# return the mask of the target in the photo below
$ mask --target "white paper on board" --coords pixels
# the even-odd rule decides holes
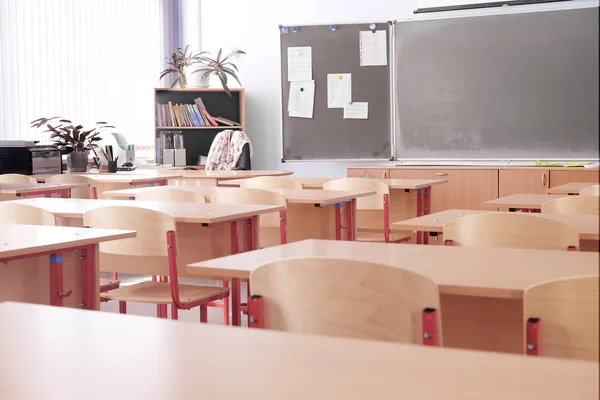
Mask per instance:
[[[312,80],[312,47],[308,46],[304,47],[290,47],[287,49],[288,61],[288,81],[307,81]]]
[[[347,73],[342,74],[328,74],[327,79],[328,108],[343,108],[352,102],[352,83],[351,74]]]
[[[288,113],[290,117],[313,118],[315,87],[314,79],[309,81],[298,81],[290,83],[290,89],[288,105]]]
[[[346,119],[368,119],[368,102],[354,102],[349,104],[344,107],[344,111],[343,118]]]
[[[360,31],[360,66],[383,66],[387,65],[387,32],[383,30],[379,30],[374,33],[371,31]]]

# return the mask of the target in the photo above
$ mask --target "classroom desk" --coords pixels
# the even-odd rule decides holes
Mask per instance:
[[[523,293],[526,288],[537,283],[562,277],[585,275],[599,275],[598,254],[585,252],[549,251],[505,249],[477,249],[473,248],[336,241],[309,240],[221,258],[193,263],[187,266],[188,275],[216,280],[232,277],[249,280],[250,272],[262,265],[287,258],[327,257],[359,260],[397,266],[430,278],[440,286],[444,344],[450,347],[517,353],[523,353]],[[239,305],[233,304],[233,311],[239,310]]]
[[[190,191],[204,198],[208,204],[210,201],[210,196],[217,191],[227,189],[219,186],[190,186],[170,185],[164,186],[172,189],[176,189]],[[139,192],[157,189],[157,187],[147,187],[145,188],[136,188],[108,191],[104,193],[106,199],[135,200]]]
[[[16,202],[35,206],[46,210],[54,214],[59,225],[82,226],[83,213],[93,209],[109,206],[139,207],[158,211],[171,215],[176,221],[178,248],[177,264],[182,266],[194,261],[203,260],[233,254],[243,250],[252,250],[258,248],[259,233],[258,228],[258,215],[282,211],[284,206],[246,205],[221,205],[197,203],[181,203],[111,200],[37,198],[18,200]],[[129,263],[117,263],[110,255],[105,254],[99,269],[104,272],[137,273],[136,266]],[[239,280],[235,279],[232,282],[232,291],[239,294]],[[235,325],[239,325],[241,316],[235,314],[231,322]],[[244,245],[240,248],[238,233],[243,236]],[[236,299],[232,293],[232,302]],[[243,223],[243,227],[238,226]]]
[[[449,221],[463,216],[494,212],[496,211],[468,210],[446,210],[441,212],[436,213],[403,221],[395,222],[391,224],[391,229],[395,231],[423,231],[436,238],[438,243],[442,244],[444,240],[440,240],[439,235],[443,233],[443,225]],[[600,239],[600,220],[598,216],[590,215],[566,214],[535,214],[536,217],[550,219],[566,223],[574,227],[578,230],[580,237],[580,249],[598,251],[598,242]]]
[[[558,194],[565,195],[578,195],[581,190],[587,187],[597,185],[596,183],[585,182],[587,183],[569,183],[561,185],[551,188],[547,189],[547,193],[551,194],[560,195]]]
[[[99,309],[98,243],[136,236],[134,231],[94,229],[8,224],[0,224],[0,301],[18,301],[90,309]]]
[[[491,200],[482,203],[482,208],[503,211],[531,210],[540,212],[542,203],[555,199],[566,197],[563,195],[529,194],[514,194],[512,195],[506,196]]]
[[[430,202],[431,186],[443,184],[449,182],[444,179],[381,179],[379,180],[389,185],[390,191],[389,202],[390,216],[389,214],[390,221],[397,221],[429,214],[430,210]],[[312,189],[322,189],[324,183],[333,179],[331,178],[289,178],[291,179],[298,180],[304,183]],[[370,219],[366,219],[361,222],[361,229],[366,231],[381,232],[381,221]],[[419,231],[411,240],[419,244],[428,242],[428,236]],[[229,185],[234,182],[239,186],[241,181],[232,181],[220,185]]]
[[[109,313],[94,313],[14,303],[0,304],[0,323],[4,327],[0,333],[0,353],[9,371],[0,375],[0,398],[15,400],[46,399],[80,400],[123,399],[163,400],[168,399],[244,399],[253,400],[276,399],[363,399],[378,400],[400,398],[416,400],[434,399],[491,400],[569,399],[594,400],[598,398],[599,363],[488,353],[371,341],[296,334],[255,329],[249,330],[206,324],[179,322]],[[114,357],[107,356],[107,351],[113,355],[126,355],[128,362],[115,362]]]
[[[294,177],[289,177],[286,179],[289,179],[300,182],[302,185],[303,189],[308,189],[315,190],[313,189],[322,190],[323,186],[326,182],[337,179],[338,178],[316,178]],[[236,179],[234,180],[227,180],[219,182],[219,186],[230,187],[239,187],[244,179]]]
[[[195,186],[216,186],[221,182],[234,179],[242,179],[263,176],[283,176],[292,175],[293,171],[266,170],[234,171],[206,171],[202,169],[196,170],[190,170],[175,169],[157,172],[159,175],[172,176],[168,184]],[[194,167],[197,168],[204,168],[202,167]]]
[[[354,240],[356,230],[355,225],[356,204],[355,199],[372,195],[376,192],[351,191],[300,190],[295,189],[265,189],[280,194],[287,199],[287,238],[288,242],[310,239],[341,239],[341,220],[337,219],[336,204],[345,204],[344,211],[348,219],[345,225],[355,227],[350,232],[346,231],[345,240]],[[169,186],[172,188],[189,191],[208,198],[216,191],[226,189],[222,187],[190,186]],[[152,188],[142,188],[105,192],[106,197],[135,199],[135,197],[140,191],[153,190]],[[275,243],[279,243],[279,231],[276,231],[277,237]]]
[[[59,197],[66,198],[70,197],[70,189],[77,187],[90,186],[85,184],[40,184],[26,183],[20,184],[4,183],[0,183],[0,201],[5,200],[12,200],[18,198],[39,196],[50,197],[53,195],[58,195]]]

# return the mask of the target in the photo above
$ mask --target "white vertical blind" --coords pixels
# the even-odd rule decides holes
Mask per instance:
[[[117,127],[116,131],[125,135],[129,143],[135,144],[140,156],[147,152],[151,158],[154,141],[154,101],[153,88],[163,86],[158,77],[165,64],[165,58],[178,45],[179,29],[179,0],[0,0],[0,140],[47,140],[47,135],[29,127],[31,121],[40,117],[60,116],[91,128],[96,121],[106,121]]]

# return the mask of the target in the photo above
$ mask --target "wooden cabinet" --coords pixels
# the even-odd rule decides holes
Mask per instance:
[[[559,186],[568,183],[588,182],[599,183],[600,177],[600,171],[597,169],[575,168],[577,169],[559,170],[561,171],[554,170],[550,171],[550,187]]]
[[[498,169],[493,169],[392,169],[390,172],[390,179],[415,179],[419,178],[428,179],[447,179],[448,183],[441,185],[433,186],[431,194],[431,211],[432,213],[450,209],[480,209],[483,202],[498,198]]]
[[[514,194],[547,194],[546,190],[549,188],[550,176],[550,171],[546,169],[531,168],[533,169],[499,169],[499,197],[502,197]]]
[[[347,169],[347,177],[373,178],[374,179],[390,179],[390,170],[385,168],[361,168],[353,167]]]

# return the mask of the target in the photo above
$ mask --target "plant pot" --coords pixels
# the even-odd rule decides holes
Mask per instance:
[[[87,171],[89,151],[75,151],[67,155],[67,167],[69,172],[85,172]]]
[[[195,65],[190,67],[186,67],[185,72],[187,79],[187,88],[208,88],[210,85],[210,75],[203,78],[204,73],[207,68],[203,65]],[[192,72],[197,70],[200,72],[192,73]]]

